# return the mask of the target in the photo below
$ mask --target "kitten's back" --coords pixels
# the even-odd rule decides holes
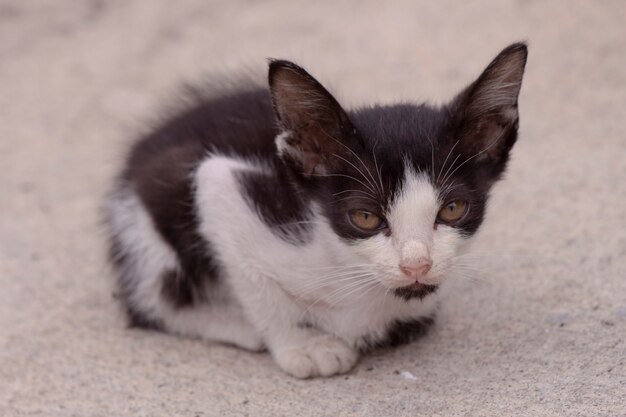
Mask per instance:
[[[198,100],[174,118],[168,121],[138,142],[131,151],[124,177],[133,180],[147,170],[146,164],[154,165],[156,161],[168,163],[167,159],[188,160],[189,163],[196,162],[209,151],[234,155],[267,157],[273,155],[275,147],[274,138],[278,132],[274,125],[272,107],[269,93],[265,87],[249,87],[243,90],[226,91],[212,97]]]

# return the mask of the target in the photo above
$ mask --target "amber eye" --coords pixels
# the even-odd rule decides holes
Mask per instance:
[[[466,201],[460,200],[455,200],[447,203],[443,205],[438,214],[438,218],[442,221],[447,223],[451,223],[456,221],[463,217],[463,216],[467,210],[468,205]]]
[[[359,228],[364,230],[371,231],[375,230],[381,227],[383,221],[380,216],[368,211],[362,210],[355,210],[350,213],[350,217],[353,224]]]

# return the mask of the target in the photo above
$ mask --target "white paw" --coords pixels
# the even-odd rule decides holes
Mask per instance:
[[[358,358],[357,352],[340,339],[336,337],[328,335],[316,336],[308,340],[305,346],[285,349],[278,351],[274,355],[277,363],[285,372],[298,378],[308,378],[318,376],[329,376],[344,373],[350,370],[354,365]]]

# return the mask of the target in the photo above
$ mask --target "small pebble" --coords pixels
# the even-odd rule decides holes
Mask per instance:
[[[404,379],[411,380],[417,380],[417,377],[412,373],[408,371],[403,371],[399,373]]]

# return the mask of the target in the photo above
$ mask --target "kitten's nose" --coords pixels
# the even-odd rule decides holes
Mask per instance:
[[[399,267],[403,274],[411,278],[416,279],[424,277],[430,270],[432,266],[432,260],[424,257],[414,260],[408,261],[400,263]]]

